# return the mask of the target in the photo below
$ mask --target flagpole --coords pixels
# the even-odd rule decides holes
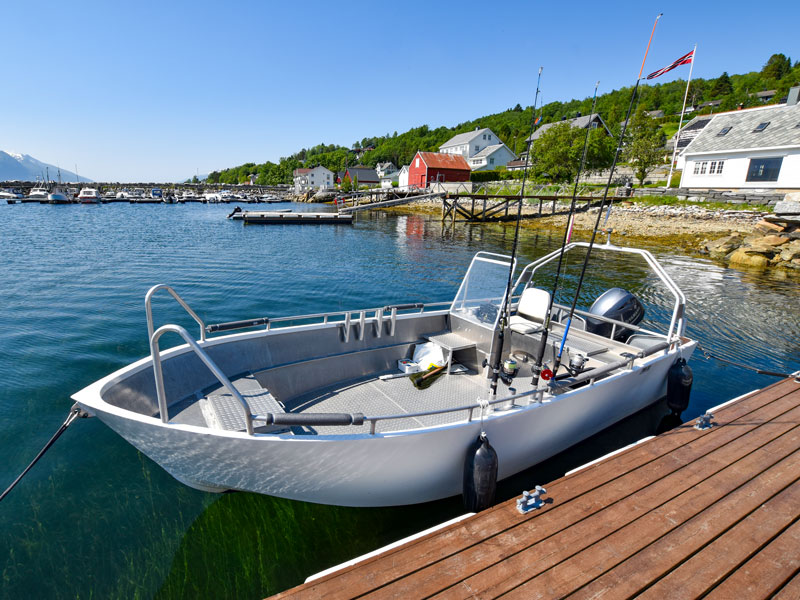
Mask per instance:
[[[685,111],[686,104],[688,97],[688,93],[692,75],[693,67],[696,57],[696,52],[697,44],[695,44],[692,55],[692,61],[690,65],[690,72],[688,77],[684,100],[679,124],[679,128],[676,136],[673,154],[670,164],[670,169],[666,184],[665,189],[669,189],[671,186],[671,178],[675,162],[680,134]]]

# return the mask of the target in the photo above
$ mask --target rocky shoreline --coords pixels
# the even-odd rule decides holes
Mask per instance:
[[[732,266],[759,269],[774,267],[784,269],[792,269],[800,271],[800,201],[787,200],[776,205],[775,214],[767,217],[756,224],[750,236],[743,236],[739,231],[722,238],[704,242],[703,250],[711,257],[723,261]]]
[[[626,238],[628,243],[672,247],[690,254],[704,255],[733,267],[762,270],[774,268],[800,272],[800,201],[799,194],[787,194],[786,200],[775,205],[775,213],[750,210],[705,207],[701,204],[661,205],[649,205],[639,202],[622,202],[614,205],[606,223],[604,214],[601,218],[601,226],[611,233],[612,239]],[[523,206],[522,228],[545,231],[563,231],[567,218],[566,214],[529,218],[538,215],[538,205]],[[596,223],[598,208],[583,209],[579,207],[574,226],[576,238],[588,239]],[[441,214],[441,203],[437,200],[425,200],[402,206],[382,209],[402,214]],[[556,212],[567,213],[569,204],[558,202]],[[311,201],[328,200],[318,196]],[[547,213],[551,208],[548,204],[544,209]]]

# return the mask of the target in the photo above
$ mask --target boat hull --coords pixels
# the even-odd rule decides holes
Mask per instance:
[[[240,490],[311,502],[346,506],[369,507],[415,504],[461,494],[463,467],[466,450],[482,430],[478,420],[450,425],[373,435],[282,435],[229,432],[188,425],[165,424],[154,417],[141,415],[103,402],[99,386],[74,396],[80,405],[101,420],[181,482],[206,491]],[[498,455],[500,480],[539,463],[659,400],[666,392],[667,371],[679,355],[688,360],[696,344],[691,341],[667,353],[656,355],[642,365],[556,397],[552,401],[491,413],[482,425]],[[120,372],[108,377],[117,381],[125,375]],[[464,397],[465,405],[476,399]],[[141,368],[147,361],[131,366]]]

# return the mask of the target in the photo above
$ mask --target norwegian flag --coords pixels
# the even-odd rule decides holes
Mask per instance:
[[[646,79],[649,80],[655,78],[664,74],[679,66],[686,64],[692,63],[694,55],[694,49],[692,51],[683,56],[675,61],[671,64],[652,73],[648,75]]]

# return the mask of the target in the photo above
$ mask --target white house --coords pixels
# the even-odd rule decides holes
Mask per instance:
[[[397,171],[397,167],[391,162],[378,162],[375,168],[377,174],[379,178],[383,178],[384,176]]]
[[[333,172],[323,166],[319,165],[312,168],[298,168],[293,171],[294,192],[299,193],[311,189],[323,189],[332,188],[334,183]]]
[[[460,154],[465,158],[473,170],[482,169],[490,169],[505,165],[516,157],[500,139],[489,128],[477,129],[473,131],[456,135],[439,147],[439,152],[449,154]],[[493,148],[486,155],[485,151],[489,148]],[[473,163],[473,157],[477,162]],[[489,163],[490,158],[494,161]]]
[[[684,151],[685,165],[681,180],[681,187],[711,189],[748,189],[759,188],[782,189],[800,189],[800,104],[798,100],[800,90],[799,86],[791,89],[786,104],[717,114]]]
[[[568,123],[571,127],[585,129],[589,128],[594,129],[599,128],[603,128],[607,135],[611,136],[612,134],[599,114],[593,113],[589,115],[579,116],[574,118],[552,123],[547,123],[542,125],[529,136],[526,141],[530,143],[536,140],[545,132],[550,128],[561,123]]]
[[[398,183],[399,189],[404,190],[408,190],[409,169],[409,165],[404,165],[398,173]]]
[[[395,171],[380,176],[380,188],[389,188],[393,187],[392,183],[397,182],[399,187],[399,178],[400,172],[395,170]]]
[[[516,156],[505,144],[501,143],[486,147],[482,150],[467,160],[472,171],[487,170],[495,169],[500,166],[505,166],[510,162],[516,159]]]

